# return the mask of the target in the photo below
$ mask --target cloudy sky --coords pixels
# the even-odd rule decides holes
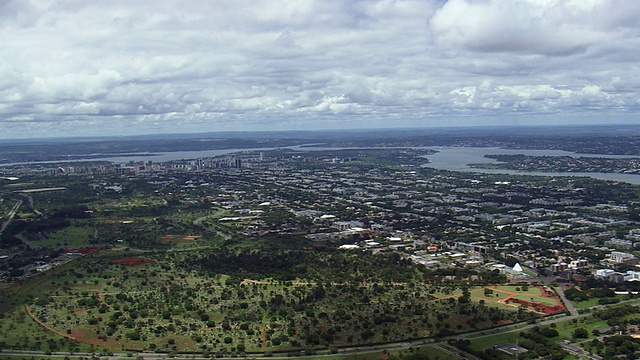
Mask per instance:
[[[574,123],[640,123],[640,7],[637,0],[364,0],[108,0],[0,0],[0,138],[242,130],[405,127],[426,126],[501,124],[508,125]]]

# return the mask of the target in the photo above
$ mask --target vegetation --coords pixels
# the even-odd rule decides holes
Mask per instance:
[[[626,234],[638,227],[636,220],[640,191],[633,185],[572,178],[547,180],[513,175],[452,173],[421,167],[432,150],[417,148],[395,149],[351,149],[314,151],[279,149],[262,154],[248,153],[232,158],[179,161],[160,165],[138,164],[123,166],[89,163],[48,168],[10,168],[21,172],[19,182],[0,184],[0,211],[13,216],[0,236],[0,318],[0,349],[110,353],[143,351],[221,356],[332,353],[351,346],[400,342],[415,339],[449,339],[452,335],[485,330],[513,323],[535,323],[540,316],[566,311],[551,289],[562,279],[550,276],[549,268],[559,257],[601,262],[606,233]],[[515,341],[528,351],[521,358],[563,358],[558,341],[587,341],[596,354],[628,356],[637,350],[629,337],[609,340],[608,328],[625,329],[638,323],[636,306],[602,308],[572,322],[541,326],[519,333],[456,343],[459,347],[484,358],[502,358],[492,346]],[[583,306],[608,305],[631,298],[616,295],[613,289],[633,290],[636,284],[615,284],[578,268],[579,287],[567,288],[566,297]],[[400,353],[379,354],[390,359],[447,358],[442,348],[423,346]],[[521,273],[509,270],[518,263],[529,268]],[[620,264],[616,271],[631,270]]]

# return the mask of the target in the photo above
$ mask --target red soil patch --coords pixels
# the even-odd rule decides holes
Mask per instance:
[[[545,287],[538,287],[543,297],[555,300],[557,304],[553,306],[524,300],[515,298],[514,296],[509,296],[503,300],[505,303],[512,302],[530,307],[537,310],[536,312],[540,312],[545,316],[556,314],[566,311],[565,307],[563,306],[561,302],[557,297],[552,291]]]
[[[552,291],[545,287],[539,287],[540,291],[541,289],[542,296],[549,298],[553,298],[555,299],[556,297],[554,293]]]
[[[189,241],[193,241],[198,239],[202,237],[200,236],[186,236],[182,238],[184,239],[183,240]]]
[[[513,298],[508,301],[528,306],[535,309],[539,309],[545,316],[560,313],[565,311],[564,306],[560,305],[550,306],[545,304],[537,303],[515,298]]]
[[[492,289],[495,291],[499,291],[510,294],[505,298],[498,302],[504,304],[514,303],[524,305],[534,310],[533,311],[542,315],[545,316],[556,314],[566,311],[565,307],[563,306],[561,302],[557,297],[552,291],[545,287],[538,287],[541,292],[541,297],[552,299],[556,301],[556,305],[553,306],[515,298],[520,294],[518,293],[510,292],[494,288]]]
[[[153,260],[137,257],[133,257],[131,258],[127,258],[113,261],[114,264],[132,267],[139,266],[147,264],[154,262]]]

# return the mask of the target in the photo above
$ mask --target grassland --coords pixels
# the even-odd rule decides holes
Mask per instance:
[[[182,265],[203,249],[178,251],[172,252],[137,252],[120,248],[100,251],[34,277],[2,303],[3,322],[0,328],[4,347],[50,351],[63,350],[78,351],[133,351],[192,352],[218,354],[238,354],[348,346],[356,344],[393,342],[409,338],[423,338],[493,326],[528,316],[526,312],[500,302],[508,294],[516,294],[513,287],[494,287],[498,297],[481,295],[484,287],[470,288],[469,293],[474,294],[469,303],[461,303],[462,289],[454,287],[434,287],[427,284],[394,284],[322,283],[310,278],[287,281],[266,278],[246,280]]]

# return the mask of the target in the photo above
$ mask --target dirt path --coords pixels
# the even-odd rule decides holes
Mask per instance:
[[[266,349],[267,347],[267,341],[266,343],[267,338],[266,327],[262,326],[264,327],[261,327],[261,347],[262,349]]]
[[[25,304],[25,309],[27,313],[34,321],[47,330],[55,334],[74,341],[79,341],[74,337],[67,334],[62,333],[52,328],[41,321],[33,314],[28,304]]]
[[[490,286],[486,288],[493,290],[494,291],[495,291],[511,295],[517,295],[518,293],[516,292],[500,289],[494,286]]]
[[[243,286],[252,285],[270,285],[274,283],[272,282],[260,281],[248,279],[245,279],[239,284]]]
[[[111,306],[105,302],[103,295],[103,291],[106,286],[106,284],[103,284],[100,288],[98,292],[98,297],[101,303],[111,311],[115,311],[115,309]]]

